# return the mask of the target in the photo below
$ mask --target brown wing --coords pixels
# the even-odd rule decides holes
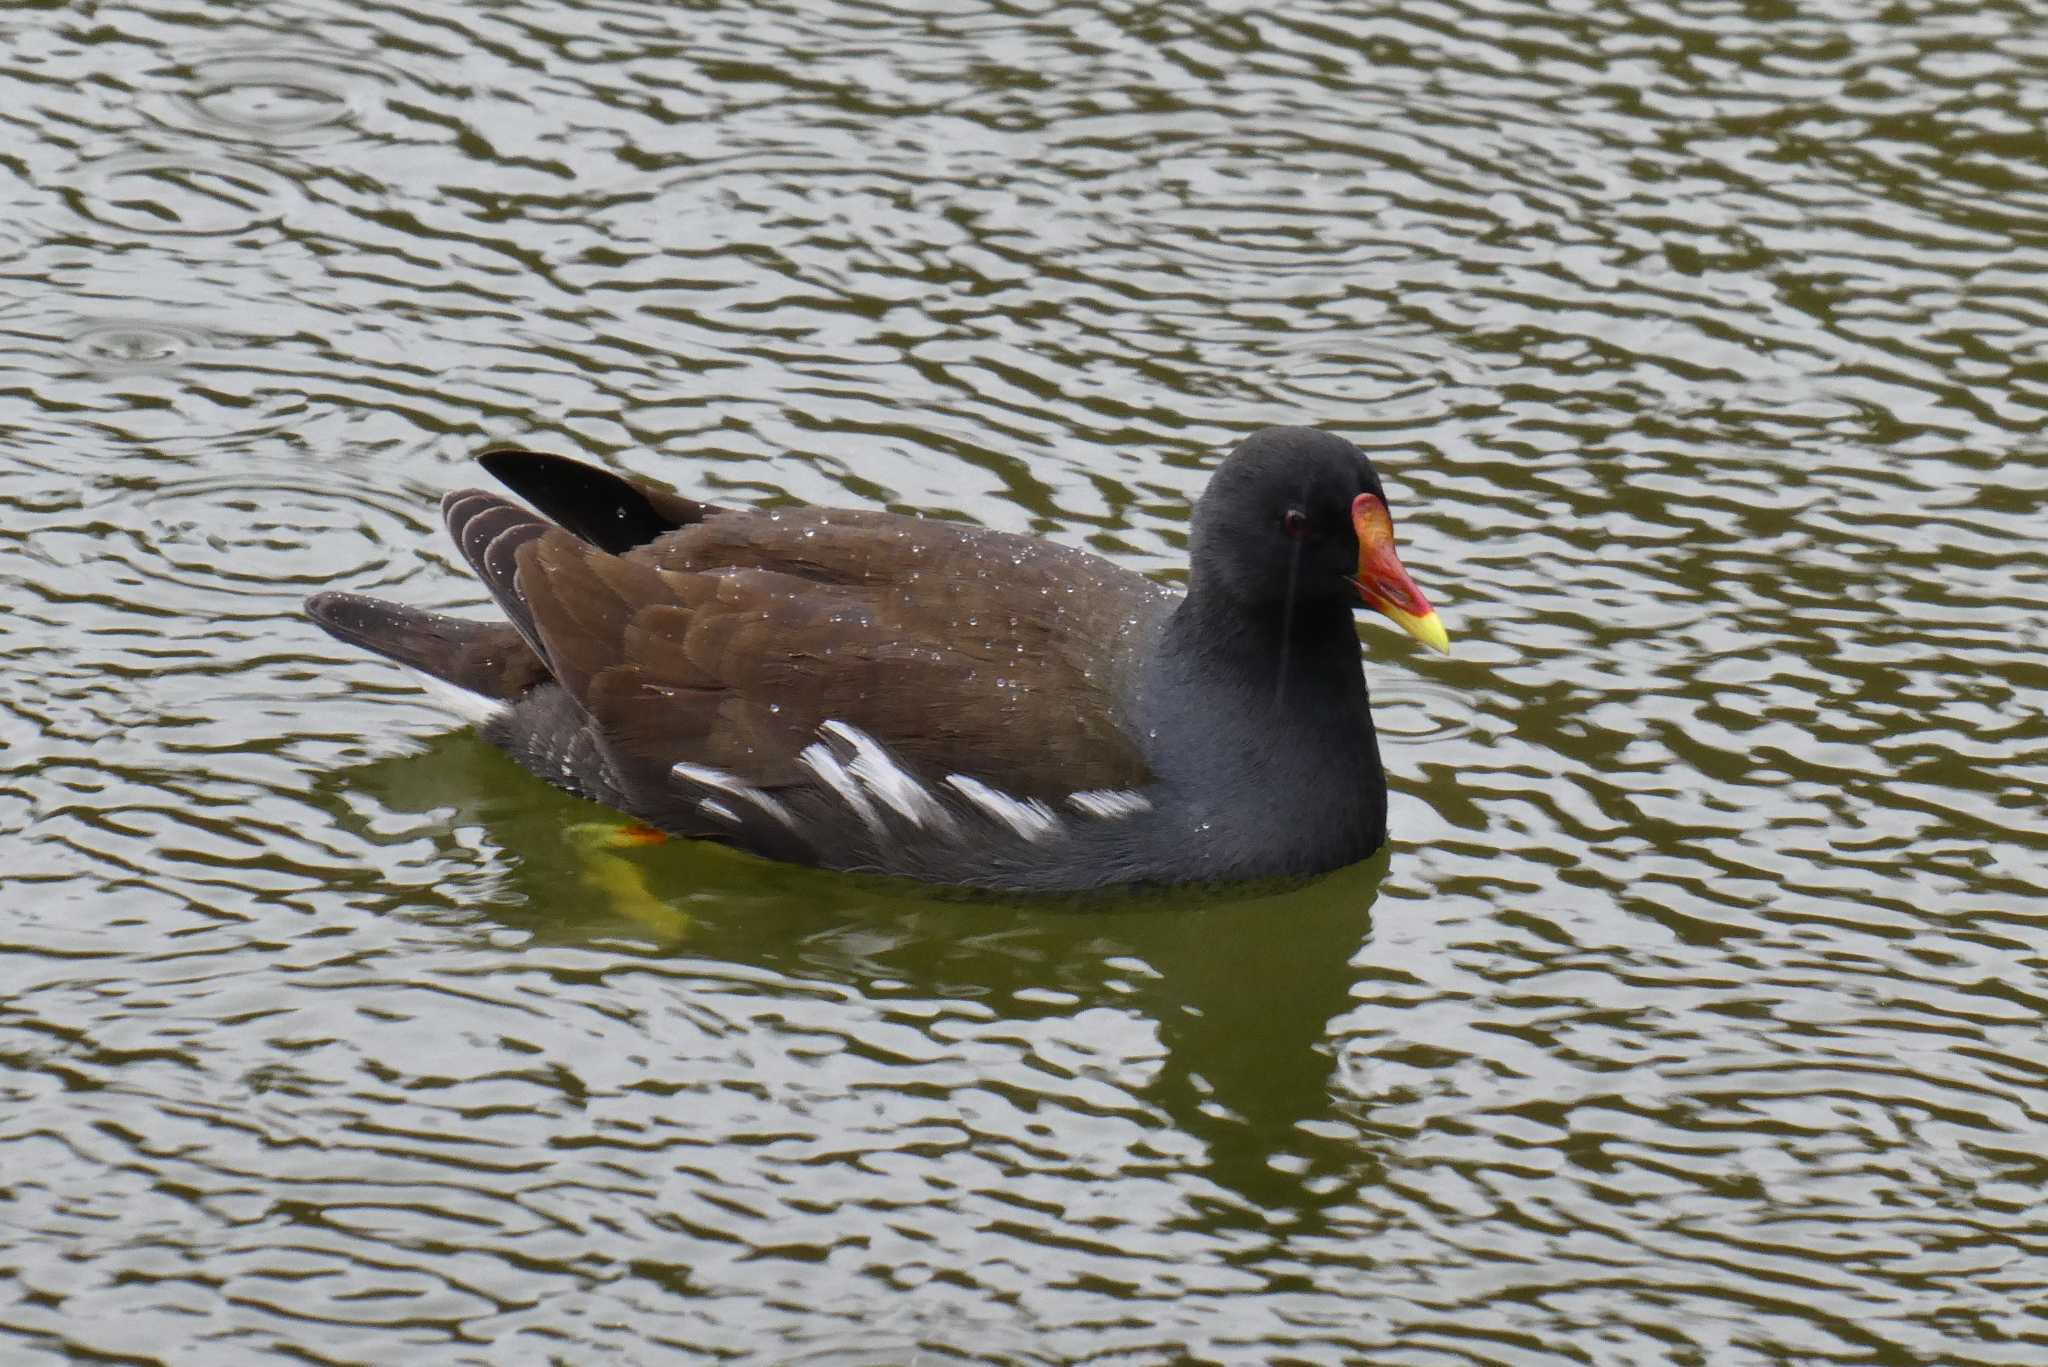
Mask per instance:
[[[1083,552],[987,530],[876,513],[793,508],[774,512],[716,512],[617,556],[562,530],[508,539],[533,639],[556,677],[596,723],[616,764],[642,781],[657,781],[679,760],[716,767],[770,789],[809,778],[797,759],[827,720],[851,724],[883,744],[900,763],[933,779],[959,772],[1020,796],[1056,799],[1080,789],[1133,787],[1148,777],[1138,749],[1120,727],[1132,659],[1171,597],[1151,582]]]

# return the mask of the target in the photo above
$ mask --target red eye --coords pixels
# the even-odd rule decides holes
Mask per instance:
[[[1286,535],[1297,541],[1306,541],[1310,534],[1310,522],[1308,517],[1301,509],[1291,509],[1283,516],[1282,527]]]

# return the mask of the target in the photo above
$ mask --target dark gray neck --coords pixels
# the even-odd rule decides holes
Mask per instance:
[[[1259,612],[1194,592],[1173,611],[1146,666],[1139,694],[1139,711],[1161,797],[1188,816],[1190,837],[1223,861],[1252,866],[1278,862],[1296,868],[1306,859],[1333,868],[1366,856],[1385,839],[1386,793],[1352,613],[1341,601],[1298,605],[1294,611]]]

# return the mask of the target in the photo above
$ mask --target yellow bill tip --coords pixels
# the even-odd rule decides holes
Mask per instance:
[[[1439,615],[1432,609],[1418,616],[1387,605],[1377,605],[1381,611],[1417,641],[1447,656],[1451,653],[1448,635]]]

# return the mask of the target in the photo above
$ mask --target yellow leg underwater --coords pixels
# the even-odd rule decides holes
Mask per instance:
[[[666,842],[664,833],[639,823],[585,822],[568,826],[566,836],[582,855],[581,881],[606,897],[606,907],[622,919],[629,921],[665,943],[686,938],[691,924],[689,915],[654,896],[648,888],[640,865],[614,851],[637,849]]]

